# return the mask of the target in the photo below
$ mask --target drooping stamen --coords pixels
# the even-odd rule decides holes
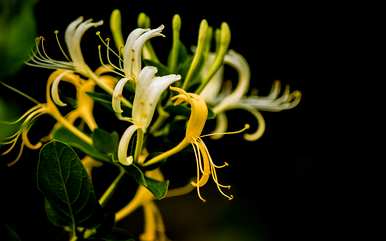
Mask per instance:
[[[25,62],[26,64],[30,66],[43,68],[52,69],[59,69],[57,68],[66,69],[70,69],[70,70],[74,69],[74,66],[72,62],[61,61],[55,60],[49,57],[46,53],[44,55],[40,50],[40,46],[41,44],[43,49],[44,47],[43,41],[44,39],[43,37],[39,37],[35,39],[35,50],[32,50],[32,54],[29,59],[29,60]]]
[[[11,162],[8,163],[7,166],[10,167],[17,163],[21,157],[23,152],[24,146],[24,144],[22,143],[18,153],[16,159]]]
[[[113,53],[117,58],[119,58],[120,61],[123,61],[120,55],[113,50],[109,45],[110,38],[106,38],[106,42],[102,37],[100,31],[97,31],[96,34],[98,36],[100,40],[107,49],[108,51]]]
[[[20,117],[17,120],[13,121],[4,121],[0,120],[0,124],[13,125],[19,123],[21,121],[27,116],[31,113],[40,108],[41,106],[39,105],[37,105],[31,108],[27,111]]]
[[[243,128],[239,130],[235,131],[225,132],[212,133],[199,136],[202,138],[203,137],[213,136],[216,135],[221,135],[219,136],[225,135],[229,135],[238,134],[244,132],[244,131],[249,129],[250,127],[250,125],[249,124],[245,124]]]
[[[104,66],[108,67],[109,65],[105,63],[104,62],[102,56],[101,45],[98,45],[98,54],[99,60],[102,66]],[[111,69],[108,71],[116,74],[122,77],[125,77],[124,74],[121,73],[116,71],[117,70]]]

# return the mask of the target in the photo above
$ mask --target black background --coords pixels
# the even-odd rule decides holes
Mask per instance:
[[[341,11],[333,5],[317,5],[263,3],[241,0],[231,2],[221,1],[145,1],[141,0],[121,1],[71,1],[39,1],[36,7],[38,35],[52,35],[54,29],[64,29],[68,23],[80,15],[105,20],[104,31],[108,34],[108,20],[112,9],[119,8],[123,15],[123,24],[126,28],[126,34],[136,26],[136,18],[139,12],[144,11],[151,17],[153,26],[165,23],[167,40],[156,40],[155,47],[171,43],[170,26],[172,15],[178,12],[182,18],[182,40],[189,46],[195,43],[200,20],[205,17],[211,26],[219,26],[223,20],[229,23],[232,33],[231,48],[244,55],[252,69],[252,86],[267,94],[273,80],[278,79],[303,93],[302,102],[295,109],[278,113],[263,113],[267,122],[267,131],[261,140],[247,144],[237,137],[226,137],[221,141],[208,144],[214,157],[229,160],[231,167],[220,177],[233,185],[232,191],[236,198],[228,204],[214,192],[207,204],[201,204],[194,194],[188,201],[197,212],[182,209],[161,203],[161,209],[173,213],[164,215],[172,240],[201,240],[185,236],[206,234],[211,226],[204,228],[199,226],[213,225],[213,229],[222,224],[231,229],[233,222],[245,229],[247,233],[256,232],[256,240],[270,241],[283,240],[309,240],[330,239],[338,231],[342,231],[343,204],[340,198],[346,190],[336,183],[339,164],[341,156],[332,152],[339,141],[339,136],[332,136],[332,130],[339,130],[340,121],[333,105],[334,88],[346,82],[335,70],[341,68],[342,55],[347,54],[342,37],[350,27],[337,17]],[[50,226],[45,219],[40,195],[36,189],[33,170],[37,153],[26,151],[27,155],[12,169],[1,168],[2,201],[6,202],[2,206],[1,216],[16,227],[23,240],[34,240],[53,234],[56,229]],[[25,90],[34,89],[36,79],[32,79],[28,73],[40,71],[26,67],[20,74],[24,79],[16,84]],[[205,220],[212,210],[217,219],[194,224],[189,223],[189,215],[200,215],[206,211]],[[230,114],[231,121],[249,120],[247,115],[237,112]],[[84,41],[98,42],[97,38],[90,31]],[[96,48],[87,46],[86,51],[93,53]],[[44,72],[32,77],[38,78],[46,76]],[[190,228],[184,236],[183,227]],[[13,94],[3,93],[9,97]]]

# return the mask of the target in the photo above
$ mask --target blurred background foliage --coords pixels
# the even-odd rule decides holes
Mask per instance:
[[[35,0],[2,0],[0,3],[0,79],[15,73],[23,64],[31,50],[33,46],[36,35],[36,26],[34,14],[34,8]]]
[[[34,13],[35,0],[1,0],[0,3],[0,81],[4,81],[6,82],[23,66],[24,62],[28,57],[34,44],[34,40],[36,36],[36,23]],[[15,108],[14,101],[6,101],[0,94],[0,120],[10,120],[10,118],[15,116]],[[0,123],[0,141],[8,135],[14,127]]]

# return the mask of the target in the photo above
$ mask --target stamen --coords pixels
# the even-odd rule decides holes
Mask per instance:
[[[63,49],[58,37],[59,32],[60,31],[56,30],[54,32],[58,46],[59,46],[60,50],[66,59],[70,62],[71,62],[71,60],[65,52],[64,49]]]
[[[102,65],[102,66],[106,66],[107,69],[109,66],[108,64],[104,63],[102,56],[101,47],[101,45],[98,45],[98,54],[99,60]],[[111,72],[116,74],[122,77],[126,77],[123,74],[112,69],[111,68],[109,72]]]
[[[109,43],[105,43],[107,42],[102,38],[100,31],[97,31],[96,34],[98,36],[100,40],[106,48],[110,51],[117,57],[121,60],[121,59],[120,55],[113,50],[109,45]],[[107,37],[106,40],[110,41],[109,37],[108,39]]]
[[[244,131],[249,129],[250,127],[250,125],[249,124],[245,124],[243,128],[239,130],[236,131],[226,132],[212,133],[208,134],[199,136],[201,137],[205,137],[217,135],[227,135],[238,134],[244,132]]]
[[[14,164],[18,162],[19,158],[20,159],[23,152],[24,146],[24,144],[22,143],[19,151],[17,156],[15,160],[7,164],[8,167],[10,167],[14,165]]]
[[[27,111],[20,117],[17,120],[13,121],[1,121],[0,119],[0,124],[13,125],[18,123],[31,113],[37,109],[40,108],[40,105],[35,105],[35,106],[31,108]]]
[[[107,47],[106,48],[106,53],[107,59],[110,65],[115,69],[119,71],[121,71],[121,69],[119,69],[115,64],[114,65],[110,59],[110,54],[108,53],[110,53],[109,49],[110,51],[109,43],[110,45],[110,40],[108,37],[106,40]],[[119,56],[118,57],[119,59]]]
[[[6,155],[10,152],[12,151],[12,150],[15,146],[18,140],[20,135],[21,135],[21,133],[20,131],[14,139],[13,137],[13,140],[9,143],[5,143],[8,144],[12,143],[12,144],[8,149],[4,151],[1,155]]]

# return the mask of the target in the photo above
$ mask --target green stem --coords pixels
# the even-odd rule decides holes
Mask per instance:
[[[61,124],[68,130],[74,134],[76,136],[86,143],[90,145],[92,145],[92,139],[70,123],[69,121],[62,116],[56,108],[54,108],[56,109],[50,108],[54,110],[49,112],[51,116],[55,119]]]
[[[178,145],[161,154],[156,156],[145,163],[143,165],[144,167],[155,164],[177,153],[184,149],[184,148],[190,144],[185,137]]]
[[[169,116],[169,113],[165,111],[162,105],[160,103],[157,107],[158,114],[159,114],[157,119],[154,123],[150,129],[150,133],[154,134],[154,133],[160,129],[165,121]],[[168,101],[167,106],[169,103]]]
[[[120,181],[126,173],[122,167],[119,174],[110,185],[106,191],[104,193],[100,199],[99,202],[102,207],[104,207],[107,203],[113,194],[117,187]]]

